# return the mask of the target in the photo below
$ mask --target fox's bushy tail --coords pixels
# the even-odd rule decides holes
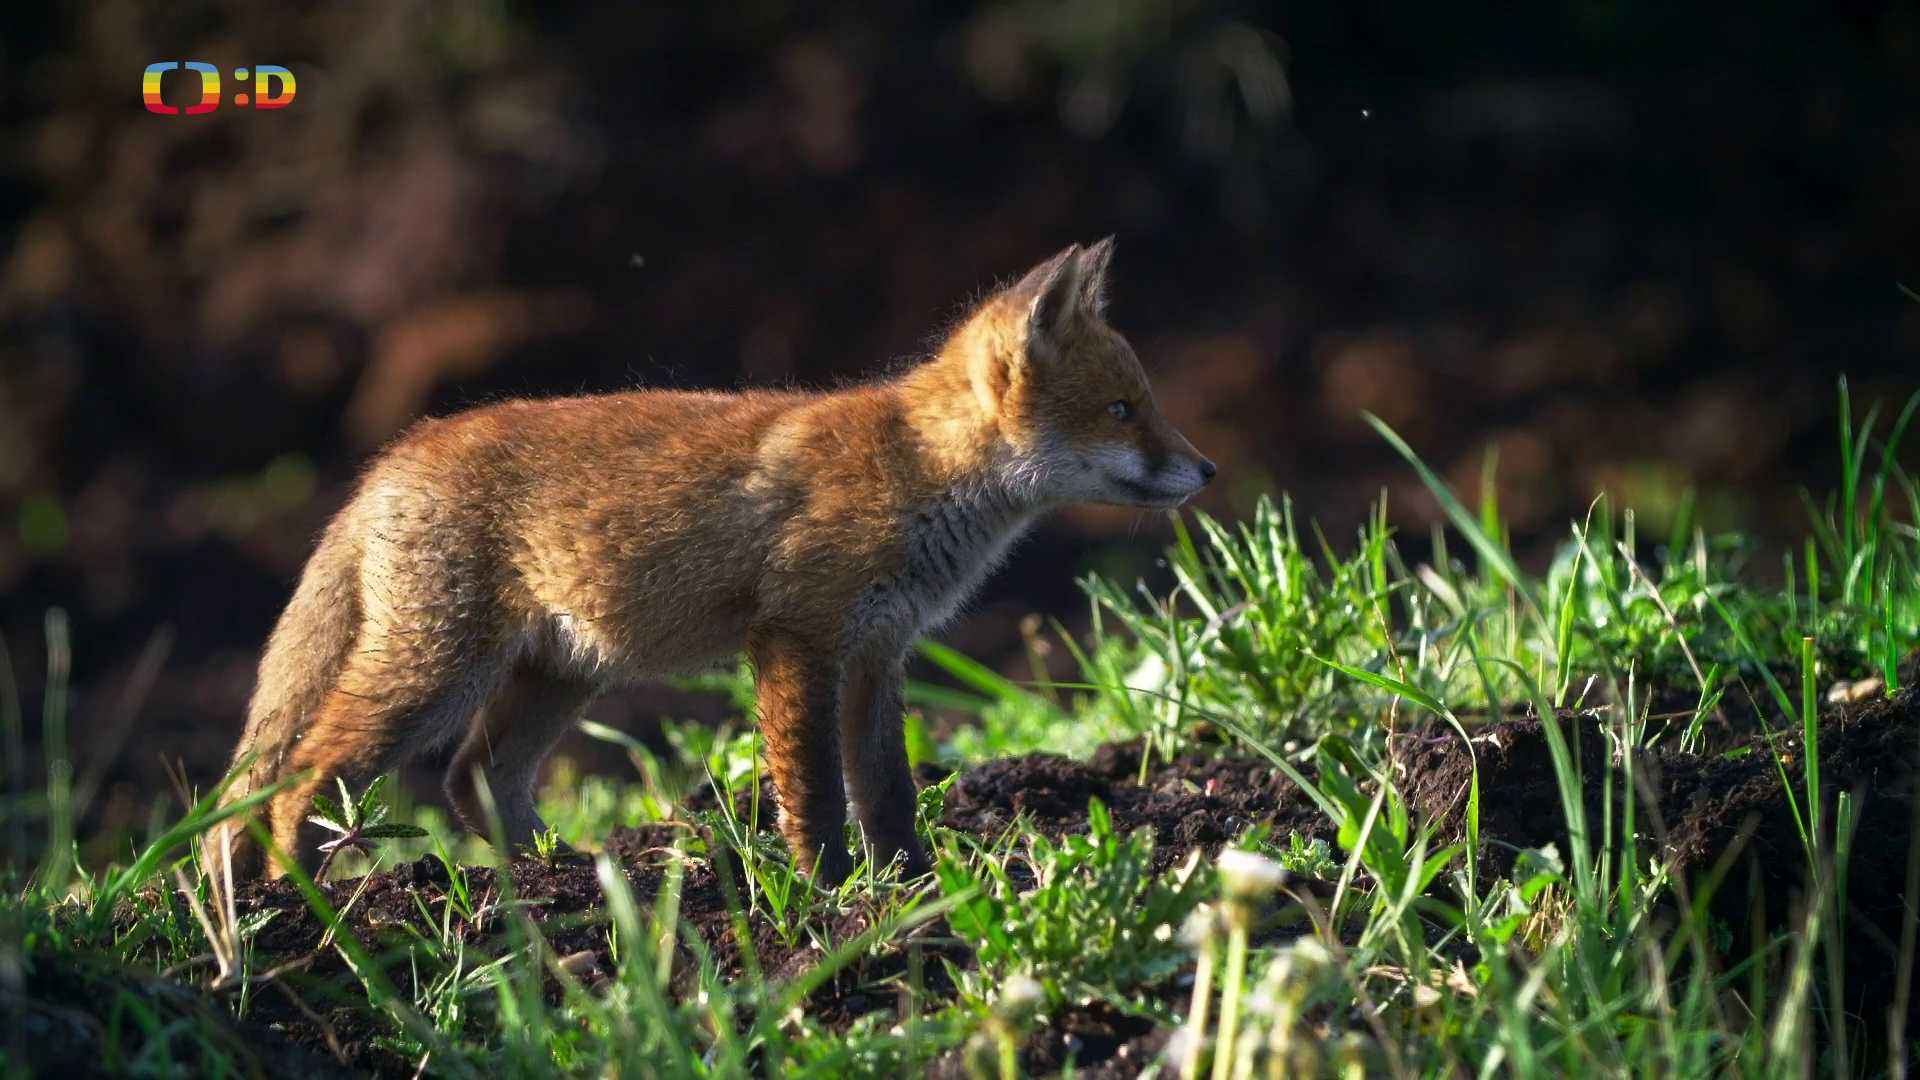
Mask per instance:
[[[349,525],[349,512],[336,517],[308,562],[293,595],[275,627],[261,661],[244,731],[228,769],[240,771],[224,797],[227,804],[286,778],[292,748],[338,678],[356,638],[362,617],[359,545]],[[241,819],[222,829],[231,842],[234,874],[239,878],[255,877],[265,868],[263,854]],[[208,851],[219,870],[217,846]]]

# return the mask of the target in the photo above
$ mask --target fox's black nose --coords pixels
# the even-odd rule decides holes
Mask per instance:
[[[1199,467],[1200,473],[1204,482],[1209,482],[1213,479],[1217,472],[1217,467],[1211,460],[1202,458],[1199,463]]]

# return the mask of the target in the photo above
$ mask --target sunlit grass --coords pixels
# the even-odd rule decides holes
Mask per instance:
[[[1093,632],[1049,637],[1076,669],[1069,680],[1012,679],[935,644],[922,651],[937,675],[911,688],[914,708],[964,713],[973,721],[937,744],[913,721],[914,758],[955,767],[1036,750],[1084,756],[1106,741],[1140,739],[1142,776],[1180,753],[1227,754],[1273,762],[1325,813],[1334,846],[1254,830],[1217,861],[1188,856],[1157,872],[1149,834],[1124,835],[1097,803],[1083,835],[1048,836],[1022,818],[1000,836],[969,836],[940,826],[941,786],[922,792],[918,825],[937,855],[936,874],[916,882],[866,863],[835,892],[810,886],[772,831],[753,726],[668,726],[664,750],[590,724],[632,762],[627,778],[583,777],[563,763],[551,770],[539,804],[557,839],[592,849],[620,827],[665,829],[643,868],[593,856],[605,909],[550,925],[533,917],[543,897],[517,895],[495,849],[380,791],[345,792],[328,814],[354,836],[325,869],[337,885],[293,875],[323,933],[327,1002],[376,1026],[379,1046],[431,1075],[903,1075],[948,1055],[974,1075],[1012,1075],[1028,1038],[1067,1012],[1097,1004],[1141,1018],[1168,1037],[1152,1062],[1162,1075],[1797,1075],[1811,1068],[1866,1075],[1900,1071],[1912,1055],[1898,1027],[1878,1046],[1841,1009],[1850,840],[1861,816],[1909,808],[1859,804],[1822,777],[1819,722],[1825,688],[1891,695],[1920,637],[1920,492],[1898,457],[1920,399],[1857,415],[1842,385],[1839,490],[1809,503],[1811,535],[1777,565],[1743,537],[1706,535],[1682,512],[1662,537],[1640,536],[1632,510],[1598,498],[1535,574],[1513,550],[1493,484],[1462,500],[1385,424],[1375,426],[1431,489],[1447,520],[1413,551],[1382,504],[1353,538],[1328,539],[1286,500],[1263,500],[1246,523],[1181,520],[1164,590],[1088,577]],[[39,723],[48,783],[8,794],[9,823],[49,838],[34,866],[7,866],[0,910],[0,994],[48,964],[100,973],[101,1068],[142,1076],[247,1073],[249,1047],[201,1013],[128,995],[124,980],[165,975],[226,1015],[248,1016],[260,994],[311,992],[258,943],[276,916],[240,916],[193,841],[225,816],[215,791],[191,794],[120,861],[89,867],[73,844],[77,807],[66,757],[65,627],[48,619],[51,681]],[[1723,751],[1735,711],[1764,738],[1796,821],[1809,902],[1733,965],[1711,899],[1739,879],[1676,880],[1652,843],[1636,790],[1637,750]],[[1539,719],[1551,756],[1565,844],[1512,854],[1499,874],[1481,860],[1479,777],[1465,795],[1461,835],[1444,835],[1413,811],[1393,755],[1392,732],[1465,740],[1514,715]],[[883,988],[902,1004],[831,1026],[815,1015],[808,995],[867,960],[918,953],[931,942],[962,951],[934,993],[924,971]],[[423,859],[446,883],[418,893],[405,923],[375,937],[355,928],[367,873]],[[729,967],[681,910],[689,876],[720,881],[729,900]],[[612,968],[556,954],[553,927],[591,930]],[[748,714],[752,684],[744,668],[702,681]],[[22,745],[17,693],[0,667],[7,746]],[[755,946],[769,942],[808,961],[770,973]],[[1581,724],[1602,731],[1610,756],[1582,759]],[[1298,915],[1296,931],[1268,932],[1281,906]],[[1909,925],[1881,929],[1914,957]],[[400,820],[423,828],[419,838],[381,835]]]

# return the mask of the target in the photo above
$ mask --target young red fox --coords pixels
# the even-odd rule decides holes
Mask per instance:
[[[1216,468],[1160,415],[1132,347],[1103,320],[1109,241],[1067,248],[977,307],[931,359],[893,379],[830,393],[692,393],[659,391],[503,403],[420,424],[380,455],[325,532],[267,646],[235,763],[251,762],[228,799],[299,774],[266,808],[276,844],[295,855],[314,794],[340,776],[357,785],[420,752],[465,734],[445,778],[450,799],[468,829],[486,830],[474,777],[483,774],[510,842],[527,843],[543,830],[532,792],[539,763],[601,687],[706,668],[746,649],[756,674],[760,718],[784,835],[798,864],[835,883],[852,870],[843,832],[849,796],[876,864],[900,857],[910,875],[930,868],[914,830],[915,791],[903,745],[902,658],[915,639],[950,617],[1040,511],[1078,501],[1172,509],[1208,483]],[[257,873],[260,855],[234,831],[238,872]]]

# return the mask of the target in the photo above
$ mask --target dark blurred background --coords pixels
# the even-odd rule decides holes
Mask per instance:
[[[27,719],[26,774],[34,774],[48,607],[71,616],[74,756],[98,823],[144,818],[170,757],[210,783],[237,735],[256,654],[317,532],[367,455],[417,417],[508,396],[655,386],[830,385],[920,353],[967,300],[1069,242],[1119,234],[1113,314],[1154,374],[1162,406],[1224,470],[1200,506],[1229,516],[1282,487],[1338,540],[1386,488],[1399,524],[1420,531],[1435,508],[1358,413],[1382,415],[1455,483],[1472,489],[1491,446],[1516,537],[1538,551],[1601,489],[1637,506],[1650,532],[1697,486],[1706,523],[1797,538],[1800,485],[1824,491],[1836,476],[1835,379],[1850,373],[1858,402],[1920,387],[1920,307],[1897,289],[1920,284],[1920,12],[1914,3],[1522,4],[1473,12],[1451,5],[1083,0],[949,4],[97,3],[11,6],[0,39],[0,635]],[[948,638],[999,662],[1018,649],[1020,615],[1083,613],[1071,577],[1090,568],[1151,576],[1165,523],[1093,509],[1049,521]],[[273,112],[226,104],[208,115],[154,116],[140,102],[146,64],[193,59],[233,68],[278,63],[297,77],[296,101]],[[599,706],[612,719],[701,711],[700,701],[645,692]],[[194,79],[173,75],[164,96],[185,105]]]

